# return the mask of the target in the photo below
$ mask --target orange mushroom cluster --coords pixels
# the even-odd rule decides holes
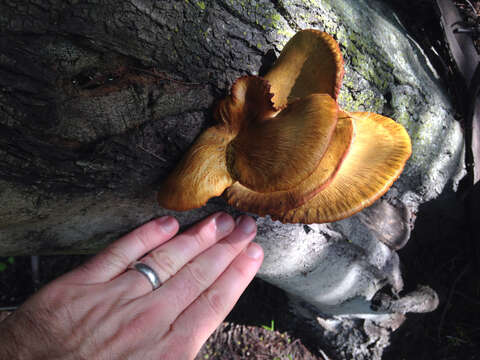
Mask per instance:
[[[365,112],[347,112],[340,109],[336,101],[344,74],[342,54],[336,41],[328,34],[315,30],[304,30],[297,33],[286,45],[273,67],[265,77],[245,76],[235,81],[230,95],[219,103],[214,114],[217,124],[202,133],[179,164],[162,185],[158,198],[160,205],[166,208],[183,211],[203,206],[211,197],[223,195],[229,204],[241,210],[291,223],[319,223],[336,221],[350,216],[371,204],[386,192],[400,174],[411,153],[410,138],[403,127],[391,119],[377,114]]]

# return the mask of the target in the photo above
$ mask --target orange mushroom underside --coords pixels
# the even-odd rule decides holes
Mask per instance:
[[[269,73],[264,77],[246,76],[238,79],[233,86],[231,94],[218,104],[214,115],[218,123],[201,134],[174,171],[167,177],[158,194],[159,205],[174,210],[188,210],[202,206],[212,197],[223,194],[229,204],[243,211],[270,216],[283,222],[298,223],[319,223],[335,221],[352,215],[370,205],[387,191],[401,173],[411,153],[410,139],[404,128],[393,120],[378,114],[359,112],[348,113],[340,109],[336,101],[343,77],[343,60],[337,43],[329,34],[315,30],[303,30],[296,34],[287,44]]]

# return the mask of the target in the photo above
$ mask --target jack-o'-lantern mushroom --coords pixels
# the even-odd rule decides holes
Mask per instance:
[[[158,198],[160,205],[173,210],[187,210],[202,206],[212,197],[223,194],[229,204],[243,211],[270,216],[283,222],[318,223],[335,221],[350,216],[368,206],[385,193],[398,177],[411,153],[410,139],[404,128],[393,120],[377,114],[356,112],[348,113],[339,109],[336,102],[343,76],[343,60],[337,43],[329,34],[315,30],[304,30],[297,33],[286,45],[273,67],[265,77],[247,76],[239,78],[232,87],[231,94],[219,103],[214,114],[217,124],[202,133],[179,164],[162,185]]]

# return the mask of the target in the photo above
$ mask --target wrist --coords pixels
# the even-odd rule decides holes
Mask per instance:
[[[4,320],[0,322],[0,360],[14,359],[23,360],[33,360],[33,356],[31,356],[30,349],[27,345],[26,339],[30,337],[28,334],[28,327],[20,318],[22,318],[15,313],[9,316]]]
[[[11,319],[13,315],[10,315],[0,323],[0,360],[9,359],[14,359],[18,357],[16,354],[18,353],[17,349],[18,347],[17,340],[12,328],[12,323]]]

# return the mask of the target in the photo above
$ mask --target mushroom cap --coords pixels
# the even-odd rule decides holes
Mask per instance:
[[[330,183],[338,172],[342,163],[346,157],[355,135],[354,124],[350,116],[344,112],[341,112],[332,138],[326,152],[316,169],[309,177],[293,188],[286,191],[278,191],[266,193],[262,193],[254,191],[236,182],[225,191],[224,196],[229,204],[243,211],[247,211],[259,214],[261,216],[268,214],[279,217],[289,210],[297,207],[303,204],[309,200]]]
[[[287,43],[272,68],[264,77],[271,85],[271,91],[274,95],[272,100],[276,108],[284,107],[290,101],[315,93],[329,94],[335,101],[339,93],[344,73],[343,58],[338,44],[332,36],[319,30],[309,29],[297,32]]]
[[[264,193],[291,189],[305,179],[314,172],[327,149],[337,124],[338,105],[328,94],[312,94],[290,104],[273,117],[267,118],[255,118],[248,121],[228,147],[229,157],[228,167],[234,179],[252,190]]]
[[[272,218],[291,223],[319,223],[336,221],[350,216],[370,205],[385,193],[399,176],[411,154],[411,142],[407,132],[402,126],[391,119],[377,114],[365,112],[354,112],[350,114],[355,123],[356,134],[350,149],[337,174],[329,185],[304,204],[287,212],[280,216],[273,215]]]
[[[201,134],[174,170],[167,178],[162,185],[162,191],[158,191],[158,201],[161,206],[170,209],[178,211],[182,211],[203,206],[212,197],[221,195],[225,189],[233,183],[233,181],[228,171],[226,164],[226,147],[233,137],[227,130],[225,126],[216,126],[209,128]]]

